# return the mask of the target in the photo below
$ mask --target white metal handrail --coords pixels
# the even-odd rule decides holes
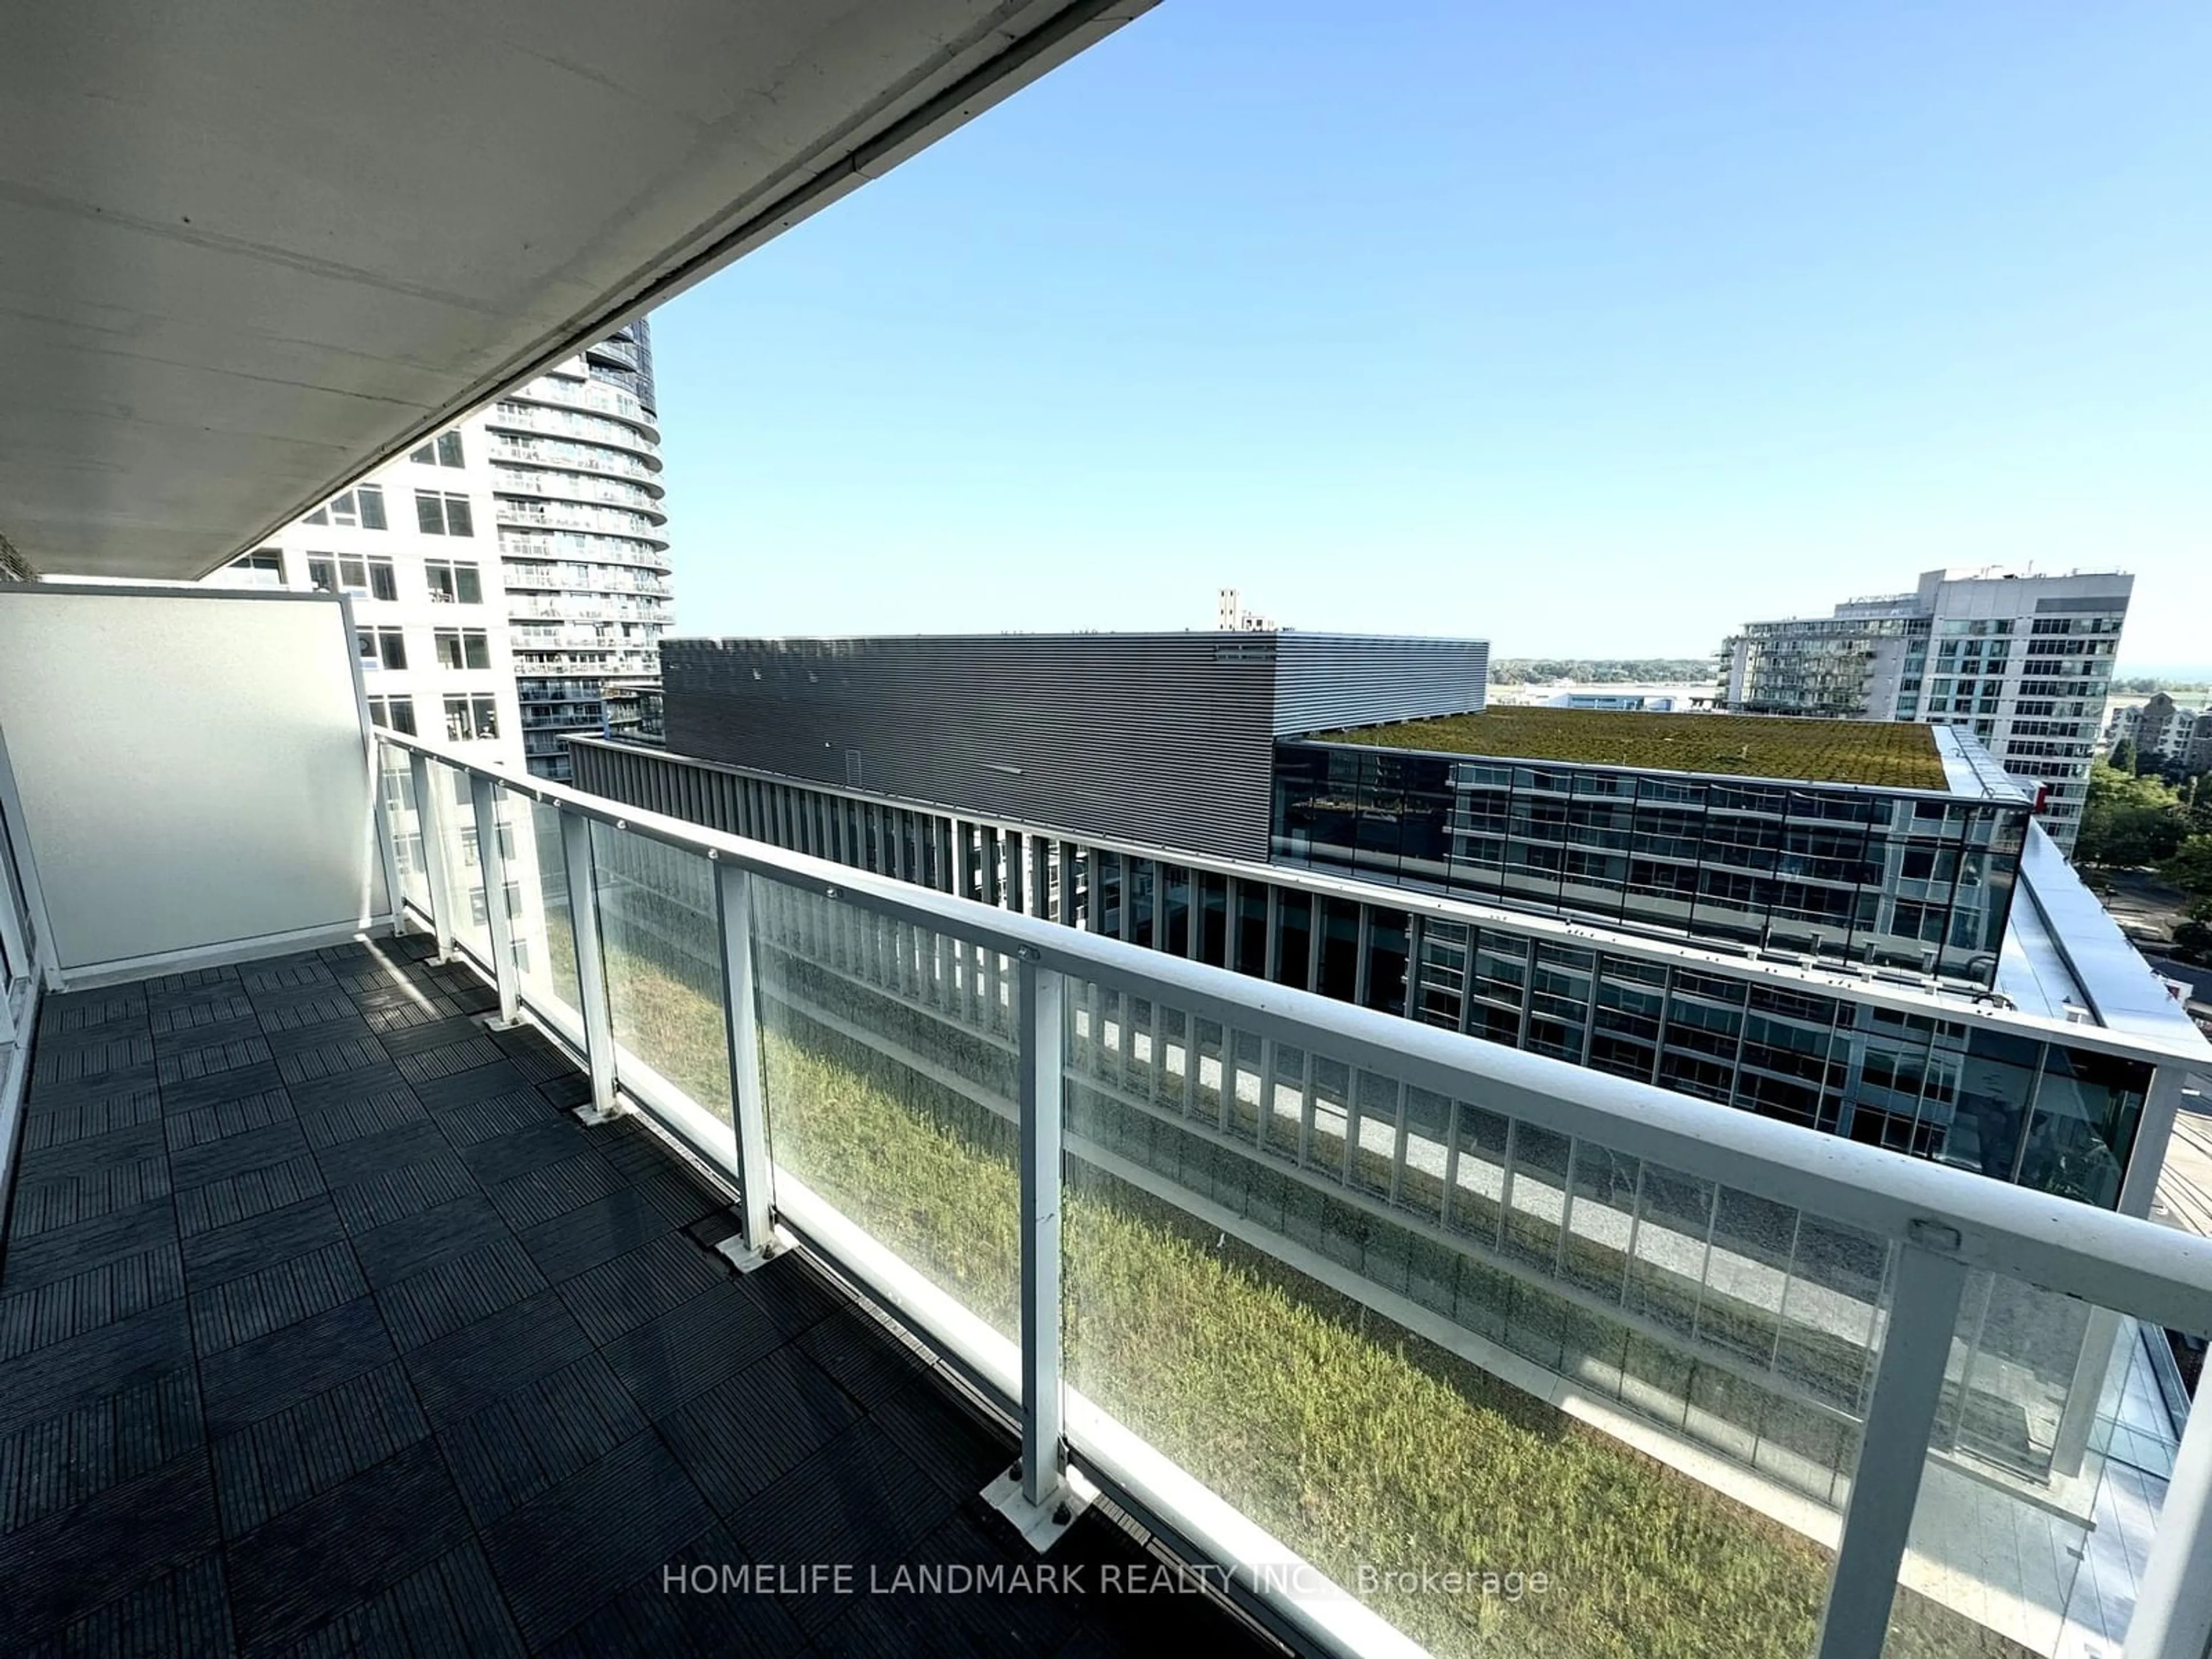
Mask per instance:
[[[595,1106],[611,1110],[619,1076],[599,965],[587,826],[593,822],[706,859],[715,866],[744,1245],[765,1249],[775,1215],[767,1119],[753,1046],[750,882],[759,878],[911,923],[1016,959],[1022,1108],[1022,1344],[1023,1497],[1048,1510],[1062,1470],[1057,1354],[1060,1309],[1056,1225],[1060,1016],[1066,981],[1088,981],[1331,1058],[1853,1226],[1899,1247],[1898,1289],[1882,1342],[1818,1650],[1820,1659],[1880,1659],[1968,1268],[1980,1268],[2173,1329],[2212,1331],[2212,1242],[2079,1203],[1060,925],[508,773],[438,744],[380,730],[374,739],[408,759],[422,816],[433,926],[441,947],[451,948],[453,884],[447,865],[447,801],[431,783],[426,762],[441,761],[471,779],[479,825],[496,817],[493,787],[558,809],[562,826]],[[2202,1659],[2209,1613],[2195,1587],[2212,1541],[2202,1501],[2176,1508],[2190,1524],[2160,1528],[2126,1659]],[[2176,1480],[2212,1476],[2212,1413],[2195,1413]],[[1341,1607],[1326,1616],[1293,1599],[1282,1611],[1332,1646],[1351,1640]],[[511,951],[494,950],[503,1010],[526,1001]]]

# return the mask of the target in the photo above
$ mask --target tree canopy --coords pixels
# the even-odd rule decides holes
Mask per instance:
[[[2186,807],[2178,793],[2154,775],[2135,776],[2100,762],[2093,765],[2075,857],[2079,863],[2111,867],[2136,867],[2156,865],[2174,856],[2190,836],[2191,825]]]

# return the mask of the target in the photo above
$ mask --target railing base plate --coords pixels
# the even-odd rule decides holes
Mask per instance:
[[[522,1028],[531,1022],[520,1014],[511,1019],[503,1019],[496,1012],[478,1016],[477,1023],[485,1030],[495,1032],[507,1031]]]
[[[744,1245],[742,1234],[734,1234],[715,1245],[715,1250],[739,1273],[748,1273],[756,1271],[793,1247],[795,1241],[780,1228],[775,1228],[766,1243],[758,1249],[750,1249]]]
[[[594,1105],[588,1103],[574,1108],[574,1115],[579,1122],[587,1127],[597,1127],[615,1121],[633,1113],[635,1109],[618,1098],[611,1107],[603,1111]]]
[[[1047,1553],[1097,1498],[1098,1490],[1076,1469],[1063,1469],[1059,1484],[1042,1504],[1031,1504],[1023,1495],[1018,1464],[993,1481],[981,1493],[986,1502],[1006,1517],[1039,1554]]]

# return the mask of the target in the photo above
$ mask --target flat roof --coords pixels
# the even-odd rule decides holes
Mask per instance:
[[[1659,771],[1903,788],[1954,793],[1955,787],[1931,726],[1919,723],[1695,713],[1683,714],[1498,705],[1481,712],[1312,733],[1312,740],[1507,759],[1553,761]]]

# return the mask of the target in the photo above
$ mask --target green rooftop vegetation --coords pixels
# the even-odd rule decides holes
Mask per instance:
[[[1623,766],[1643,769],[1944,791],[1948,783],[1931,729],[1923,724],[1690,713],[1686,714],[1499,705],[1486,711],[1313,734],[1317,741],[1508,758]]]

